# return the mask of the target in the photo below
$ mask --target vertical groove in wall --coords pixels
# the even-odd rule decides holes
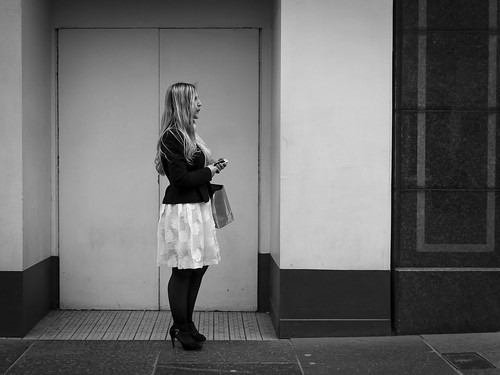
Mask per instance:
[[[417,117],[417,188],[425,188],[425,165],[426,115],[425,111],[426,107],[426,67],[427,37],[426,33],[418,33],[418,55],[417,78],[417,106],[418,110]],[[423,248],[425,241],[425,191],[418,191],[417,194],[417,251]],[[426,8],[427,4],[426,0],[419,0],[418,19],[418,27],[420,31],[425,31],[427,27],[427,17]]]
[[[418,34],[418,58],[417,85],[418,89],[417,98],[417,105],[418,109],[417,120],[417,186],[421,188],[425,187],[425,134],[426,116],[425,112],[426,104],[426,64],[427,34]],[[419,0],[418,26],[420,30],[426,30],[426,0]]]
[[[497,5],[497,0],[490,0],[489,3],[489,27],[490,31],[496,31],[497,29],[497,10],[498,12]]]
[[[158,122],[157,126],[159,135],[161,129],[161,118],[160,113],[162,100],[161,99],[161,58],[160,54],[161,40],[161,29],[157,29],[157,34],[157,89],[158,93],[157,98],[157,115]],[[161,310],[161,271],[160,267],[157,267],[158,288],[157,307],[158,310]],[[160,181],[162,176],[158,175],[158,200],[157,198],[158,206],[157,216],[159,219],[160,211],[161,187]]]
[[[497,0],[489,0],[489,29],[490,33],[489,37],[488,54],[488,122],[487,159],[487,189],[494,189],[496,182],[496,135],[497,117],[496,112],[491,111],[497,107],[497,59],[498,47],[497,24]],[[495,235],[495,191],[487,191],[487,243],[492,245],[491,246],[494,251]]]
[[[397,320],[396,298],[397,294],[397,279],[395,269],[398,265],[399,261],[401,229],[399,224],[401,219],[399,214],[400,210],[401,183],[400,182],[401,146],[401,132],[399,125],[401,120],[402,106],[402,68],[401,64],[402,58],[402,36],[404,34],[400,31],[402,23],[402,8],[400,2],[394,1],[393,26],[393,98],[393,123],[392,176],[392,193],[391,208],[392,212],[391,221],[391,264],[390,301],[391,331],[396,331],[395,323]]]
[[[418,109],[417,120],[417,186],[421,188],[425,187],[425,133],[426,117],[425,113],[426,105],[426,63],[427,35],[424,33],[422,34],[418,33],[418,58],[417,85],[418,89],[417,98],[417,105]],[[426,30],[426,0],[420,0],[419,5],[418,24],[419,30]]]
[[[261,235],[260,224],[262,221],[261,215],[262,213],[261,181],[261,158],[262,154],[261,150],[262,118],[262,84],[261,80],[262,78],[262,28],[258,28],[258,33],[258,97],[258,131],[257,148],[258,146],[257,155],[258,158],[257,163],[257,174],[258,178],[257,195],[257,202],[258,206],[257,211],[258,218],[257,233],[257,250],[260,254]]]
[[[60,254],[60,223],[59,217],[60,212],[59,195],[59,170],[60,166],[59,159],[59,29],[55,29],[55,41],[56,45],[55,49],[56,53],[55,71],[55,107],[56,105],[55,114],[55,186],[55,195],[54,199],[55,217],[55,227],[56,225],[55,234],[55,247],[57,252],[57,256],[61,255]]]

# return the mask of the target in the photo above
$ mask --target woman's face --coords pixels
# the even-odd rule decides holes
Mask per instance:
[[[192,116],[194,120],[198,119],[198,116],[201,109],[201,102],[198,97],[198,95],[196,92],[193,100],[192,111]]]

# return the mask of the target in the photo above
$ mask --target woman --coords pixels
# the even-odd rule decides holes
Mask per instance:
[[[194,84],[176,83],[167,89],[160,136],[157,146],[157,153],[155,161],[158,172],[168,178],[170,184],[167,188],[164,196],[158,228],[158,265],[166,265],[172,267],[172,273],[168,285],[168,297],[174,323],[170,330],[173,347],[177,338],[185,350],[201,350],[201,343],[207,339],[199,333],[193,322],[193,311],[202,279],[209,265],[218,264],[220,260],[219,247],[216,236],[214,223],[211,211],[210,198],[211,193],[210,184],[212,177],[226,167],[228,161],[222,160],[214,163],[209,148],[196,133],[195,121],[198,117],[201,106]]]

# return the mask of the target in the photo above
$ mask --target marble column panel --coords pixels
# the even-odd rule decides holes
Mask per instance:
[[[497,316],[500,309],[500,269],[480,270],[441,270],[396,270],[393,277],[395,286],[395,298],[397,302],[394,307],[394,325],[397,334],[453,333],[462,332],[494,332],[500,330],[500,321]]]
[[[427,29],[456,30],[488,30],[488,22],[489,0],[430,0],[426,2]],[[404,29],[414,29],[418,28],[418,15],[419,1],[413,0],[402,0],[400,5],[402,9],[402,24]]]
[[[457,191],[451,190],[427,191],[410,190],[399,193],[398,207],[399,227],[395,229],[394,238],[393,267],[500,267],[500,211],[488,209],[488,199],[494,198],[497,208],[500,203],[500,193],[484,191]],[[425,193],[424,212],[423,220],[419,215],[419,197]]]
[[[424,140],[419,140],[417,112],[406,112],[401,115],[400,125],[400,164],[399,168],[400,178],[400,188],[405,189],[418,188],[417,175],[418,152],[422,152],[425,164],[425,188],[482,189],[500,187],[500,179],[488,180],[488,173],[498,175],[500,171],[500,153],[496,153],[496,143],[491,143],[491,138],[497,139],[500,132],[500,126],[490,122],[488,112],[474,112],[460,111],[448,112],[427,112],[425,119],[425,136]],[[417,149],[424,146],[423,150]]]
[[[424,106],[426,110],[461,109],[488,109],[489,49],[490,39],[488,33],[456,32],[451,33],[435,32],[426,32],[425,37],[425,64],[426,74],[424,78],[426,95]],[[419,55],[419,33],[404,33],[403,38],[402,65],[402,109],[414,109],[418,108],[417,98],[419,67],[418,59],[422,57],[422,50]]]

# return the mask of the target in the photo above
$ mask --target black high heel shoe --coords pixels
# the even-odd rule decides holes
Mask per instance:
[[[190,335],[198,342],[202,342],[206,341],[206,337],[203,334],[199,333],[194,323],[189,323],[189,327],[188,327]]]
[[[174,327],[171,327],[169,332],[171,337],[172,345],[174,348],[175,346],[175,339],[177,339],[181,344],[183,349],[186,350],[198,350],[202,349],[202,345],[198,342],[191,336],[189,332],[183,332],[178,329]]]

